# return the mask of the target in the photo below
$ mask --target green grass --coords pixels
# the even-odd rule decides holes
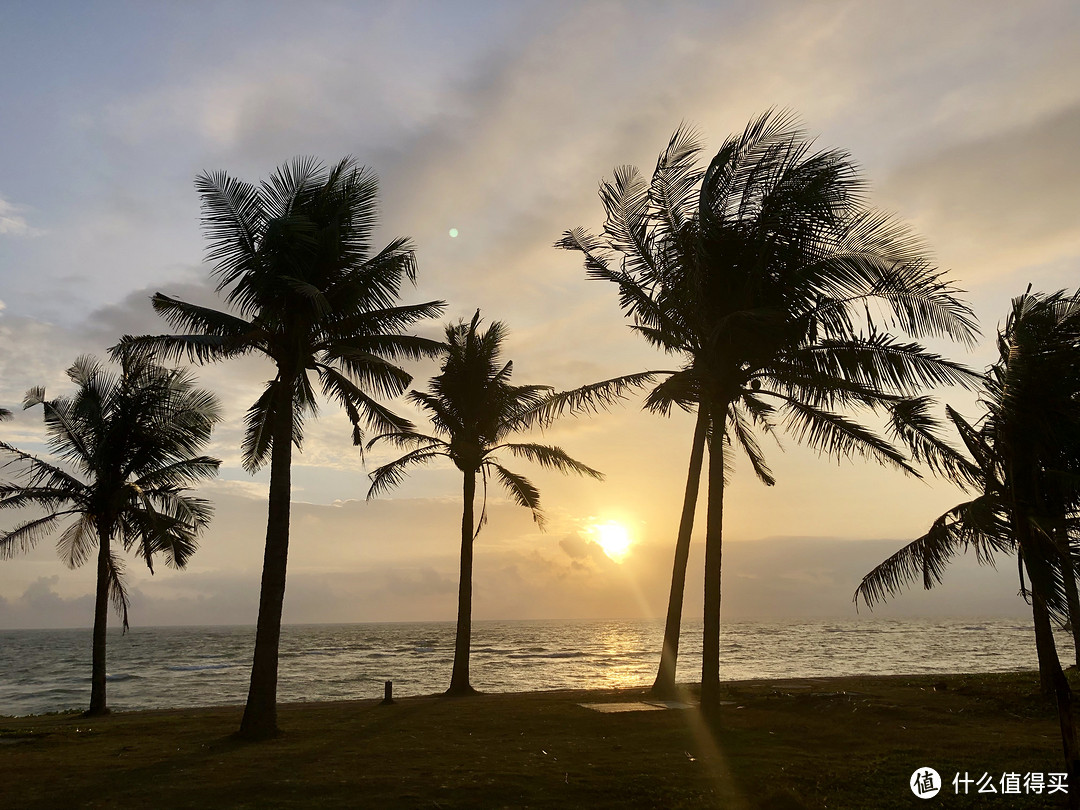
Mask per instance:
[[[951,782],[954,773],[1063,771],[1055,709],[1038,696],[1034,673],[995,675],[861,677],[772,683],[756,681],[727,684],[720,729],[710,734],[693,709],[607,714],[580,708],[581,702],[632,701],[646,696],[642,689],[490,695],[464,699],[408,698],[386,708],[373,702],[286,704],[280,708],[281,737],[249,745],[230,738],[242,714],[239,707],[116,714],[89,720],[71,714],[0,719],[0,807],[25,808],[374,808],[575,807],[738,808],[1059,807],[1061,796],[955,796]],[[947,783],[937,798],[921,802],[910,793],[908,779],[918,766],[934,767]]]

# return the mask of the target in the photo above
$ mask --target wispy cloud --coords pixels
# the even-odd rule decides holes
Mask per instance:
[[[26,207],[10,202],[0,195],[0,235],[4,235],[20,237],[35,237],[43,235],[45,231],[31,226],[24,215]]]

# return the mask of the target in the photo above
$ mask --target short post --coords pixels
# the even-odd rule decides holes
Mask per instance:
[[[384,682],[384,698],[380,705],[392,705],[394,702],[392,695],[393,689],[393,683],[390,679]]]

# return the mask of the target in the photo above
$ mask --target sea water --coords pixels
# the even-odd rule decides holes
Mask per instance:
[[[723,627],[721,669],[723,680],[772,679],[849,675],[1011,671],[1038,667],[1031,625],[1021,620],[894,621],[861,619],[851,622],[730,623]],[[476,621],[473,626],[471,666],[472,684],[481,691],[500,692],[651,685],[663,634],[662,623],[643,620],[582,621]],[[445,690],[451,675],[455,629],[453,622],[384,624],[299,625],[282,627],[278,697],[282,701],[319,701],[381,698],[385,680],[393,680],[395,696],[430,694]],[[128,633],[110,632],[108,643],[108,701],[114,710],[196,707],[244,702],[254,641],[254,627],[133,627]],[[89,703],[91,644],[90,629],[0,631],[0,715],[25,715],[85,708]],[[700,621],[684,624],[678,674],[681,681],[698,681],[701,655]],[[1061,647],[1065,661],[1072,647]]]

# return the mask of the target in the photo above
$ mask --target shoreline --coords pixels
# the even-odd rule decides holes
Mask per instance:
[[[924,672],[822,676],[804,676],[740,679],[721,682],[721,690],[758,691],[792,685],[797,691],[812,690],[812,686],[853,681],[878,681],[887,682],[891,680],[972,678],[1027,675],[1037,678],[1037,670],[1024,668],[982,672]],[[556,688],[512,691],[476,691],[476,697],[493,698],[527,698],[533,696],[566,696],[570,699],[577,695],[584,699],[589,695],[648,694],[651,684],[612,687],[606,686],[574,688]],[[165,714],[225,710],[243,711],[244,702],[231,703],[132,709],[110,709],[109,717],[142,714]],[[278,700],[278,708],[312,706],[381,706],[381,696],[332,700]],[[48,718],[81,717],[83,710],[74,708],[34,714],[8,715],[0,713],[0,722]],[[699,682],[678,682],[676,687],[680,694],[679,700],[690,700],[696,705],[698,701]],[[394,695],[394,704],[443,698],[442,691],[415,695]]]

